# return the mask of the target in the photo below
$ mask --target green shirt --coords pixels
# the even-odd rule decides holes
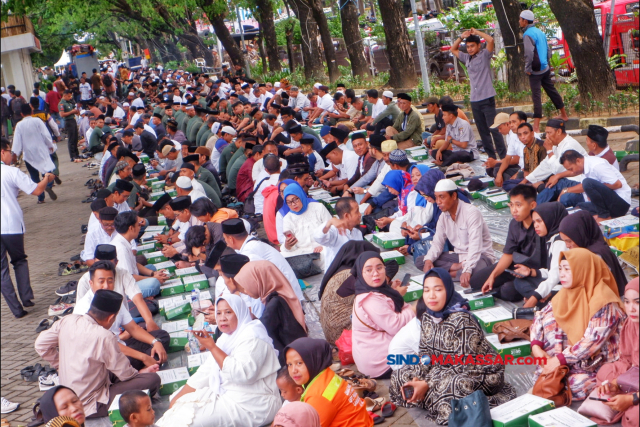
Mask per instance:
[[[59,111],[67,113],[75,109],[75,105],[71,102],[64,99],[62,99],[59,103]],[[63,118],[66,120],[71,120],[71,119],[75,120],[75,114],[71,114]]]
[[[170,118],[174,118],[174,116],[170,116],[164,113],[163,112],[162,124],[166,126],[167,122]]]
[[[228,185],[231,190],[236,190],[236,185],[237,177],[239,170],[244,163],[247,159],[244,153],[244,150],[239,150],[235,153],[243,153],[238,157],[237,157],[231,166],[227,175]]]
[[[199,168],[195,175],[196,179],[209,185],[216,193],[220,198],[221,192],[213,174],[207,169],[203,167],[199,167]]]
[[[363,107],[362,112],[365,117],[369,117],[372,115],[373,105],[373,104],[366,100],[364,100],[363,103]]]
[[[207,104],[206,99],[205,97],[200,97],[202,98],[198,99],[198,102],[202,108],[207,108]]]
[[[182,117],[183,117],[186,115],[182,110],[181,110],[174,111],[173,116],[173,117],[178,124],[178,126],[180,122]]]
[[[102,137],[104,133],[102,129],[96,126],[93,130],[91,134],[90,139],[88,143],[88,147],[89,149],[100,146],[101,137]]]
[[[244,153],[244,148],[241,147],[241,148],[236,151],[228,162],[227,167],[227,171],[231,170],[231,169],[235,163]],[[227,174],[227,180],[229,183],[229,174]]]
[[[219,208],[223,207],[222,203],[219,197],[211,186],[204,182],[199,180],[197,180],[202,186],[204,190],[207,197],[208,198],[213,202],[215,206]]]
[[[235,143],[236,142],[232,142],[226,146],[221,153],[219,161],[219,168],[218,172],[222,175],[226,175],[227,166],[230,160],[237,150],[238,149]]]
[[[207,124],[203,124],[200,128],[197,134],[196,139],[196,145],[199,146],[206,146],[207,141],[212,135],[210,128]]]
[[[188,123],[192,117],[186,114],[184,114],[184,116],[179,119],[178,122],[178,129],[184,133],[186,138],[187,132],[186,128],[187,130]]]
[[[188,140],[194,144],[196,144],[197,140],[197,134],[200,128],[204,123],[201,117],[195,116],[187,123],[185,136],[186,136]]]
[[[153,114],[158,114],[162,115],[164,114],[164,110],[163,107],[157,106],[156,106],[153,111]]]

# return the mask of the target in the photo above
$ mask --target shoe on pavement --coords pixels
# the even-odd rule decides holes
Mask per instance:
[[[53,201],[57,200],[57,198],[58,198],[56,194],[53,190],[52,187],[47,187],[49,186],[45,187],[45,190],[49,196]]]
[[[62,183],[62,182],[58,176],[56,176],[55,175],[54,180],[57,185],[61,185]]]
[[[1,413],[4,414],[10,413],[15,411],[19,408],[20,404],[18,403],[14,403],[9,401],[3,397],[1,398]]]
[[[23,307],[31,307],[35,306],[35,303],[33,301],[29,300],[28,301],[24,301],[23,303]]]
[[[76,293],[77,289],[77,281],[69,281],[67,284],[59,288],[55,291],[55,294],[61,297],[64,296]]]
[[[76,305],[74,304],[58,303],[60,304],[51,305],[48,310],[48,315],[51,316],[59,316],[67,310],[67,309],[72,308]]]
[[[13,316],[17,319],[19,319],[27,315],[28,313],[27,311],[23,310],[22,311],[22,312],[16,315]]]
[[[51,374],[45,375],[41,375],[39,378],[39,387],[40,391],[45,391],[50,389],[58,385],[59,385],[59,378],[56,372]]]

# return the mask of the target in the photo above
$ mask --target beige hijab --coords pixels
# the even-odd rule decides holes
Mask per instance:
[[[234,279],[238,283],[243,287],[248,295],[253,298],[259,299],[264,303],[267,297],[274,291],[285,300],[297,320],[306,332],[307,331],[304,314],[301,304],[292,288],[290,283],[278,268],[271,261],[253,261],[244,265]]]
[[[613,303],[623,308],[615,279],[605,262],[598,256],[585,248],[578,248],[568,251],[561,252],[560,262],[565,259],[569,262],[573,278],[571,288],[562,288],[551,301],[554,317],[563,331],[567,334],[570,344],[574,344],[582,338],[592,317],[601,309],[608,304]]]

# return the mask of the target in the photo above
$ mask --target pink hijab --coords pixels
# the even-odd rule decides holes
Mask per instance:
[[[640,334],[639,323],[633,322],[628,317],[623,325],[621,333],[621,338],[620,347],[621,355],[620,359],[628,363],[629,365],[637,367],[640,365]],[[639,293],[639,278],[635,278],[626,285],[625,292],[632,289]]]
[[[292,427],[321,427],[319,415],[310,404],[295,401],[283,406],[274,418],[273,426]]]

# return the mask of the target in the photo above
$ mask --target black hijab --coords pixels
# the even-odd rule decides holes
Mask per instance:
[[[433,268],[425,274],[423,281],[423,286],[427,278],[432,277],[437,277],[441,279],[444,285],[446,293],[446,299],[445,306],[439,311],[434,311],[428,308],[423,298],[420,298],[417,305],[417,313],[426,312],[431,316],[437,318],[445,319],[451,314],[455,312],[465,311],[469,310],[469,302],[456,291],[451,276],[445,269],[439,268]]]
[[[333,362],[332,357],[332,353],[330,344],[326,340],[301,337],[292,342],[284,349],[285,357],[288,350],[293,349],[300,355],[304,362],[309,373],[309,382],[304,385],[305,389],[312,380],[326,369],[331,366]]]
[[[400,313],[405,302],[401,294],[390,286],[387,282],[385,276],[385,282],[379,287],[373,287],[368,285],[365,281],[362,274],[365,264],[369,259],[376,258],[380,259],[384,263],[379,253],[372,251],[368,251],[361,254],[358,257],[353,268],[352,267],[351,274],[356,278],[355,287],[355,295],[374,292],[382,294],[386,296],[392,300],[394,304],[394,311]]]
[[[371,243],[363,240],[364,241],[349,241],[344,244],[336,254],[334,259],[326,271],[322,279],[318,296],[321,299],[325,288],[328,283],[335,274],[343,270],[352,268],[355,264],[356,260],[361,253],[370,251],[379,253],[379,249]]]
[[[605,242],[604,237],[597,222],[589,212],[585,211],[579,211],[568,216],[562,220],[559,227],[559,231],[567,236],[581,248],[585,248],[601,257],[608,266],[616,281],[620,295],[624,295],[624,291],[627,281],[625,275],[616,257]]]
[[[58,385],[46,391],[42,397],[38,400],[41,414],[43,418],[43,422],[46,423],[55,418],[59,416],[59,414],[54,402],[54,397],[57,392],[62,389],[67,389],[75,393],[71,388],[60,385]]]
[[[547,243],[555,234],[558,234],[561,221],[568,215],[565,205],[559,202],[548,202],[535,206],[537,207],[532,211],[535,212],[540,216],[546,227],[547,233],[544,239]]]

